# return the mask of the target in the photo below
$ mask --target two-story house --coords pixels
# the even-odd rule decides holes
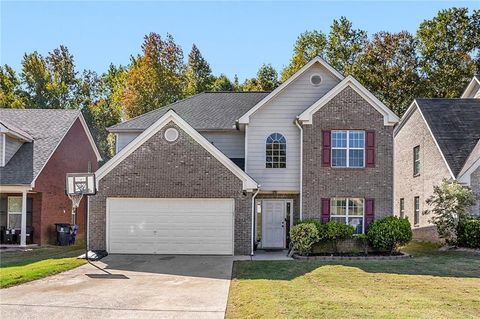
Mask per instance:
[[[462,185],[470,186],[475,193],[480,197],[480,80],[478,76],[474,76],[461,98],[416,99],[405,113],[395,131],[395,153],[394,157],[395,165],[395,215],[409,218],[413,227],[414,238],[425,240],[438,240],[436,229],[430,221],[431,216],[422,213],[430,208],[425,201],[433,194],[433,188],[441,183],[443,179],[452,180],[458,180]],[[472,208],[472,213],[480,213],[479,203]]]
[[[109,131],[117,135],[117,154],[96,172],[98,193],[90,198],[90,248],[116,253],[199,254],[253,254],[255,247],[281,249],[287,247],[289,230],[299,219],[314,218],[324,221],[333,220],[353,225],[358,233],[363,233],[373,219],[393,214],[393,127],[399,120],[394,113],[351,76],[345,77],[317,56],[272,92],[208,92],[199,94],[110,127]]]

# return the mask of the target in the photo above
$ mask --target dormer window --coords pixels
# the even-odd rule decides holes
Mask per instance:
[[[266,168],[286,168],[286,139],[282,134],[278,133],[274,133],[267,137],[266,144]]]

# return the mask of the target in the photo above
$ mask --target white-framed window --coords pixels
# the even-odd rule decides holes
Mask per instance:
[[[21,228],[22,206],[22,197],[14,196],[9,196],[7,200],[8,200],[7,215],[7,228],[10,229],[19,229]]]
[[[418,226],[420,221],[420,201],[418,196],[417,196],[415,197],[414,198],[414,226]]]
[[[421,162],[420,161],[420,146],[415,146],[413,150],[413,164],[414,162],[413,169],[413,175],[416,176],[420,175]]]
[[[267,137],[266,144],[266,168],[286,168],[286,139],[282,134],[278,133],[274,133]]]
[[[405,218],[405,205],[404,198],[400,198],[400,218]]]
[[[331,154],[332,159],[331,162],[332,167],[357,167],[361,168],[365,166],[365,131],[355,130],[336,130],[332,131],[331,138],[332,151]]]
[[[364,232],[364,211],[365,211],[363,198],[332,198],[331,203],[330,220],[337,222],[352,225],[355,229],[355,234],[360,234]]]

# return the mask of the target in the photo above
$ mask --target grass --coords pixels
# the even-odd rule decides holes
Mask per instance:
[[[62,247],[56,246],[36,248],[25,251],[6,251],[0,252],[0,288],[4,288],[16,285],[38,279],[55,274],[77,267],[85,263],[85,260],[80,260],[75,257],[83,253],[83,249],[81,245]]]
[[[386,260],[324,262],[320,261],[243,261],[234,263],[234,278],[231,285],[226,318],[463,318],[480,318],[480,255],[456,251],[439,252],[437,245],[413,242],[402,249],[415,257],[410,259]]]

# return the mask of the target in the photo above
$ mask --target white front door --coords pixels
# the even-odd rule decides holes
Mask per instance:
[[[263,211],[262,213],[263,217],[262,226],[263,224],[262,235],[262,248],[285,248],[285,201],[281,200],[262,200]]]

